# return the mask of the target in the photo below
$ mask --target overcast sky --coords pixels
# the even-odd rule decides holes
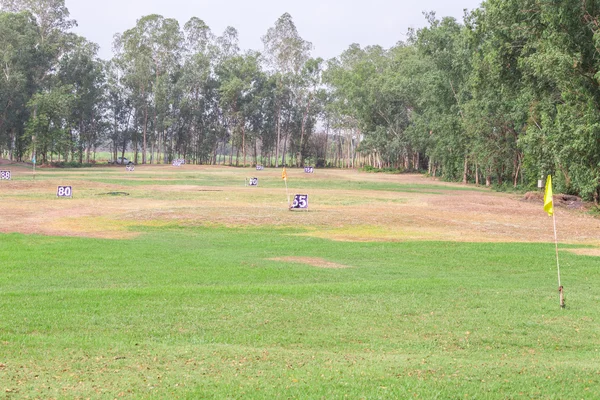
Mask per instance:
[[[314,45],[312,56],[327,59],[338,56],[352,43],[357,43],[364,47],[368,45],[380,45],[387,48],[404,39],[408,28],[418,28],[426,25],[422,11],[436,11],[438,17],[452,16],[462,21],[463,9],[472,10],[480,5],[481,0],[422,0],[418,1],[400,0],[300,0],[292,1],[278,0],[117,0],[66,0],[66,5],[78,25],[76,32],[101,46],[100,57],[107,59],[112,57],[112,38],[115,33],[122,32],[134,26],[140,17],[151,14],[159,14],[165,17],[176,18],[182,26],[193,16],[203,19],[215,35],[220,35],[228,25],[238,29],[241,50],[262,50],[262,43],[260,39],[284,12],[290,13],[301,37]]]

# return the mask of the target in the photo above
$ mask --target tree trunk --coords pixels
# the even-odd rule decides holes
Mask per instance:
[[[154,156],[155,140],[153,140],[151,141],[150,152],[150,164],[153,164],[154,162]]]
[[[144,120],[143,135],[142,156],[142,164],[146,164],[147,142],[147,127],[148,113],[147,104],[145,105],[144,114]]]
[[[281,117],[280,115],[281,111],[281,107],[282,106],[278,105],[277,114],[277,140],[275,146],[275,167],[278,168],[279,166],[279,146],[281,134]]]
[[[305,109],[302,121],[301,127],[301,131],[300,146],[299,151],[300,155],[299,159],[300,167],[302,167],[304,163],[303,162],[303,145],[305,133],[305,128],[312,97],[312,93],[311,93],[308,98],[307,105]]]
[[[245,135],[245,124],[243,124],[242,127],[242,145],[243,161],[243,165],[245,168],[246,164],[246,154]]]
[[[257,141],[255,137],[254,142],[253,148],[254,152],[254,164],[257,165],[258,165],[258,150]]]
[[[16,138],[15,129],[14,126],[11,130],[11,143],[9,151],[9,156],[11,161],[14,161],[14,152],[16,145]]]
[[[517,188],[518,184],[518,180],[520,172],[521,164],[521,157],[519,152],[517,151],[513,159],[513,176],[512,174],[513,182],[513,187]]]
[[[161,157],[163,150],[163,138],[164,132],[157,132],[157,158],[156,163],[159,164],[161,163]]]

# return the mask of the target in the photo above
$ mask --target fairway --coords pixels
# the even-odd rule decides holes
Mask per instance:
[[[37,170],[35,179],[27,166],[9,165],[13,180],[0,182],[0,392],[3,398],[366,398],[485,399],[524,398],[563,399],[600,397],[600,287],[600,220],[579,209],[556,208],[562,280],[567,295],[567,309],[559,309],[552,222],[539,203],[522,201],[522,195],[498,193],[482,188],[452,184],[417,175],[370,174],[354,170],[287,170],[289,194],[309,194],[309,211],[289,211],[280,169],[229,168],[214,166],[137,166],[133,173],[123,167]],[[58,185],[73,186],[73,198],[56,198]],[[245,187],[245,178],[259,177],[258,187]]]

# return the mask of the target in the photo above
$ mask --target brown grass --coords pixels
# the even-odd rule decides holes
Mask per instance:
[[[299,263],[309,265],[320,268],[333,269],[338,269],[349,268],[351,267],[346,265],[330,262],[325,260],[321,258],[311,257],[280,257],[276,258],[271,258],[267,260],[280,261],[294,263]]]
[[[33,182],[28,172],[15,171],[16,180],[0,182],[0,232],[13,232],[108,238],[125,238],[136,236],[135,226],[183,225],[188,226],[220,225],[233,227],[248,226],[304,227],[307,235],[335,240],[360,241],[385,241],[430,240],[492,242],[554,242],[552,219],[545,214],[540,203],[533,201],[521,201],[522,196],[498,193],[484,190],[460,191],[450,190],[455,184],[440,182],[418,175],[371,174],[342,170],[319,170],[310,177],[295,169],[288,170],[290,187],[302,187],[303,180],[333,179],[437,185],[434,195],[429,188],[425,193],[352,190],[318,189],[302,190],[290,189],[290,193],[307,192],[310,196],[310,212],[288,212],[284,188],[243,187],[243,178],[257,173],[252,169],[194,166],[189,165],[178,169],[161,166],[138,166],[135,179],[160,176],[165,179],[180,179],[191,174],[208,175],[216,180],[232,176],[241,186],[153,185],[130,186],[87,181],[84,174],[99,174],[98,170],[86,171],[41,170],[37,181]],[[580,210],[556,208],[559,242],[600,246],[600,220]],[[55,194],[57,185],[73,183],[74,199],[56,199]],[[261,178],[280,179],[280,171],[274,169],[263,171]],[[105,196],[110,191],[128,192],[129,196]],[[64,174],[64,178],[42,179],[49,172],[55,176]],[[122,180],[134,178],[124,173]],[[121,170],[107,169],[111,174]]]
[[[600,257],[600,249],[596,248],[582,248],[580,249],[567,249],[565,250],[578,255],[582,255]]]

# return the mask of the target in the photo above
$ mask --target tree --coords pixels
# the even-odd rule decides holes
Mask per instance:
[[[22,139],[24,126],[29,117],[29,111],[26,106],[36,89],[35,77],[37,73],[39,54],[36,48],[38,34],[36,22],[31,14],[24,12],[19,14],[0,12],[0,58],[2,62],[0,80],[0,149],[5,148],[9,150],[10,157],[20,159],[25,151],[25,143]]]
[[[36,154],[42,154],[42,163],[48,162],[48,156],[52,157],[53,153],[64,154],[69,154],[71,143],[69,118],[74,98],[71,86],[60,86],[45,92],[35,94],[28,104],[30,111],[36,110],[36,112],[27,123],[26,128],[26,133],[28,137],[35,137]]]
[[[252,109],[252,103],[257,90],[255,82],[259,75],[260,68],[258,53],[253,52],[249,52],[244,55],[228,58],[220,65],[217,71],[220,82],[219,92],[220,94],[221,104],[229,118],[229,124],[238,139],[238,150],[241,146],[243,154],[243,165],[246,165],[246,130]],[[236,158],[236,166],[239,162]]]
[[[91,150],[99,144],[100,139],[99,135],[101,128],[105,105],[104,68],[103,64],[97,57],[98,45],[90,42],[79,36],[72,36],[71,48],[61,57],[57,76],[61,83],[72,88],[73,101],[71,103],[71,113],[70,120],[72,143],[71,152],[73,160],[76,146],[79,154],[79,163],[83,162],[84,155],[89,164]]]
[[[302,68],[309,57],[312,47],[311,43],[302,39],[298,32],[290,14],[284,13],[276,22],[274,27],[270,28],[262,38],[264,46],[264,51],[263,55],[267,65],[274,73],[277,78],[277,126],[276,159],[275,163],[276,167],[279,165],[279,145],[281,141],[282,114],[285,103],[286,97],[293,93],[295,88],[292,86],[301,72]],[[285,165],[285,142],[284,145],[284,157],[283,161]],[[283,87],[287,84],[287,88]]]

